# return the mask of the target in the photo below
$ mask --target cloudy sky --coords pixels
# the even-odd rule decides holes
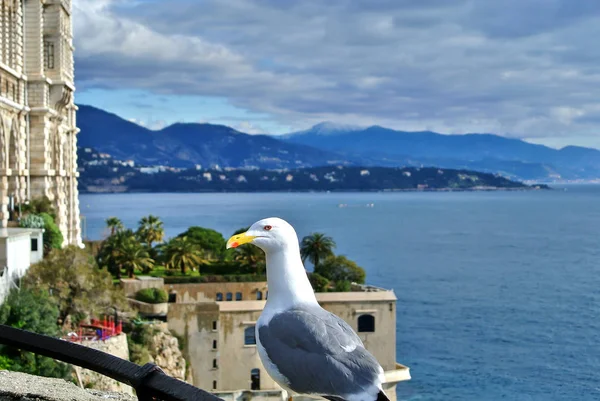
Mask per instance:
[[[600,0],[335,0],[73,0],[76,55],[77,102],[97,106],[154,128],[177,121],[223,123],[249,133],[283,133],[308,127],[322,121],[366,126],[375,124],[403,130],[432,130],[444,133],[489,132],[559,147],[569,144],[600,147],[600,20]]]

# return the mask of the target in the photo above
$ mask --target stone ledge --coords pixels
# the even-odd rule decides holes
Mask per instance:
[[[103,400],[126,401],[134,401],[138,399],[136,397],[114,392],[105,392],[87,389],[83,389],[70,382],[60,379],[40,377],[16,372],[0,371],[0,401],[70,401],[74,400],[81,401],[98,401]]]

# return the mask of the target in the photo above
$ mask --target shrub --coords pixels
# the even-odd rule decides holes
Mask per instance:
[[[212,262],[202,266],[202,270],[203,274],[210,275],[232,275],[247,274],[249,269],[242,265],[238,262],[232,261],[219,261],[217,262]]]
[[[194,276],[184,276],[164,277],[164,283],[168,284],[201,283],[218,282],[249,282],[266,281],[266,275],[258,275],[248,274],[246,275],[216,275]]]
[[[343,280],[335,283],[334,290],[336,292],[350,292],[351,290],[351,285],[350,281],[344,280]]]
[[[130,361],[138,364],[143,365],[151,361],[151,356],[148,348],[150,345],[153,336],[158,332],[157,329],[150,324],[140,324],[132,323],[124,326],[124,330],[128,334],[127,339],[130,355]]]
[[[45,223],[44,219],[40,216],[35,214],[28,214],[28,215],[21,219],[19,223],[20,227],[27,228],[31,228],[42,229],[45,227]]]
[[[152,304],[165,303],[168,301],[168,296],[167,292],[163,289],[157,288],[146,288],[148,289],[143,289],[139,291],[135,294],[135,299],[139,301]]]
[[[142,345],[136,343],[132,341],[128,338],[129,357],[131,362],[133,362],[139,365],[144,365],[152,360],[149,352],[147,348]]]
[[[326,259],[325,261],[315,268],[315,272],[328,279],[335,282],[344,281],[355,282],[361,284],[365,282],[366,275],[365,271],[354,262],[343,256],[333,256]]]
[[[63,236],[51,215],[46,213],[42,213],[39,215],[44,221],[44,230],[43,238],[45,255],[49,253],[51,249],[61,249],[63,241]]]
[[[122,291],[114,285],[110,274],[105,270],[99,269],[94,259],[87,251],[74,246],[69,246],[63,249],[54,250],[43,260],[31,266],[26,276],[23,277],[22,282],[24,288],[38,289],[49,293],[53,304],[58,306],[60,321],[76,325],[84,317],[104,314],[106,309],[113,306],[124,312],[130,309]]]
[[[0,307],[0,324],[2,324],[37,333],[55,337],[60,335],[57,320],[59,316],[59,309],[50,297],[47,291],[33,289],[21,288],[21,290],[12,290],[8,297]],[[68,365],[40,355],[7,346],[0,348],[0,368],[36,375],[50,377],[67,378],[72,368]]]
[[[326,292],[330,284],[329,280],[326,278],[317,273],[309,273],[308,275],[309,279],[314,291],[317,292]]]
[[[45,196],[41,197],[30,200],[29,204],[21,204],[21,209],[23,214],[31,213],[36,214],[46,213],[50,215],[54,219],[56,215],[54,207],[52,202]]]

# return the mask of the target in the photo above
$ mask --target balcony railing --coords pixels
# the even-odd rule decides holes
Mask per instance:
[[[97,372],[134,388],[137,396],[140,401],[160,400],[165,401],[223,401],[214,395],[175,378],[168,376],[157,366],[153,364],[148,364],[141,366],[101,351],[70,342],[6,326],[0,324],[0,344],[11,346],[23,350],[28,351]]]

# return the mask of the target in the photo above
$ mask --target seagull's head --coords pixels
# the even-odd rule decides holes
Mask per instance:
[[[283,219],[273,217],[260,220],[253,224],[246,232],[232,236],[227,242],[227,249],[234,248],[244,244],[250,243],[260,248],[266,253],[271,253],[288,248],[291,246],[298,247],[298,237],[293,227]]]

